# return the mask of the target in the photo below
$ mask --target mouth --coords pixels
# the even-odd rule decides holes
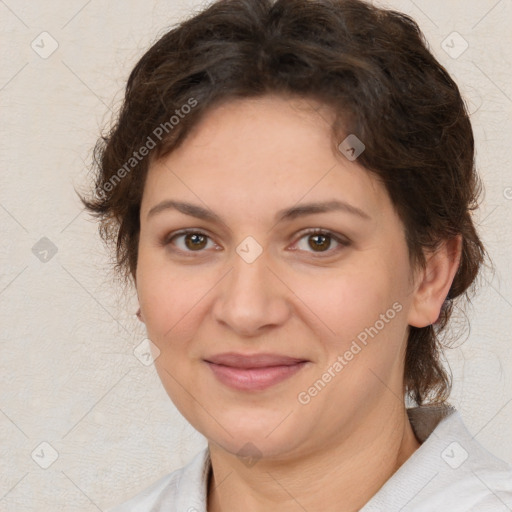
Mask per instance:
[[[210,357],[204,360],[211,370],[214,376],[223,384],[231,388],[244,391],[261,391],[277,384],[293,376],[309,363],[309,360],[274,354],[263,354],[247,355],[232,353],[227,353]]]

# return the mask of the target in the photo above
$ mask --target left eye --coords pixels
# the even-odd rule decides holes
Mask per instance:
[[[307,248],[313,249],[313,253],[319,253],[334,252],[330,250],[333,240],[338,244],[338,248],[333,251],[340,250],[340,246],[345,247],[349,245],[349,242],[329,231],[314,229],[303,234],[303,235],[299,240],[299,245],[302,240],[306,240],[305,247],[299,249],[309,252]]]

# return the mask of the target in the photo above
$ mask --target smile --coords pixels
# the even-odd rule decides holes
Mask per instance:
[[[235,389],[245,391],[261,391],[277,384],[291,377],[301,370],[309,361],[290,357],[267,354],[248,356],[237,354],[224,354],[219,356],[209,358],[205,361],[210,368],[214,375],[222,384]]]

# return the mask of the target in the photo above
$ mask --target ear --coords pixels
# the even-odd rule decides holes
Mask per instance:
[[[137,318],[142,322],[145,323],[145,321],[142,314],[140,307],[139,307],[136,313]]]
[[[425,268],[418,272],[413,293],[413,300],[408,316],[409,325],[420,328],[433,324],[437,321],[443,304],[448,294],[455,275],[459,266],[462,248],[462,236],[458,235],[453,238],[444,241],[436,251],[425,254],[426,264]]]

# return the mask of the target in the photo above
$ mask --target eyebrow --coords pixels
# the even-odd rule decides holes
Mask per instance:
[[[301,205],[288,208],[278,211],[275,217],[275,223],[279,222],[292,220],[302,216],[337,211],[348,213],[359,217],[365,220],[371,220],[371,216],[359,208],[344,201],[338,200],[330,200],[332,201],[306,203]],[[195,217],[203,220],[225,224],[222,218],[208,209],[201,206],[186,202],[171,200],[165,200],[150,209],[147,215],[147,219],[161,212],[168,210],[175,210],[187,215]]]

